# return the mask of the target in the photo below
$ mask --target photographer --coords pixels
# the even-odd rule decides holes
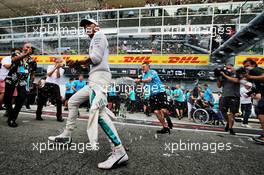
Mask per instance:
[[[63,121],[62,116],[62,97],[61,97],[59,84],[61,76],[64,74],[64,69],[60,68],[62,67],[62,58],[55,58],[55,64],[53,65],[49,65],[47,69],[47,76],[45,84],[43,88],[39,88],[38,98],[37,103],[36,120],[43,120],[41,116],[43,107],[46,103],[48,99],[52,99],[50,100],[54,103],[56,103],[57,111],[57,115],[56,113],[57,119],[57,121],[61,122]]]
[[[31,81],[34,77],[34,73],[36,69],[36,62],[34,62],[30,56],[32,53],[32,45],[29,43],[25,43],[22,49],[23,53],[16,52],[15,54],[12,54],[12,60],[11,67],[5,79],[5,89],[4,100],[8,116],[8,120],[7,122],[10,127],[17,127],[17,125],[16,120],[21,109],[26,98],[26,87],[28,86],[28,82],[32,82]],[[17,89],[17,96],[15,100],[15,106],[13,109],[12,102],[12,97],[16,87]]]
[[[261,124],[263,130],[264,128],[264,69],[258,67],[257,63],[253,60],[248,59],[243,62],[244,67],[245,71],[243,77],[247,80],[254,83],[256,87],[255,90],[254,90],[249,93],[260,94],[261,94],[261,98],[258,103],[258,104],[255,109],[256,113],[257,114]],[[244,83],[241,79],[227,76],[223,72],[223,76],[229,80],[230,81],[232,81],[236,83]],[[254,138],[255,141],[259,143],[264,143],[264,133],[262,133],[262,135],[256,138]]]
[[[264,69],[258,67],[257,63],[253,60],[245,60],[243,63],[244,67],[248,72],[245,76],[246,79],[251,82],[255,84],[256,87],[255,94],[261,94],[261,98],[258,103],[255,109],[257,115],[259,119],[263,130],[264,131]],[[253,138],[256,142],[264,144],[264,133],[263,131],[262,133],[262,135],[258,137],[254,138]]]
[[[220,71],[220,75],[222,75],[218,77],[217,84],[217,85],[220,89],[222,86],[222,105],[223,103],[222,110],[224,116],[225,116],[227,123],[225,129],[226,133],[227,132],[229,131],[231,135],[235,135],[235,132],[233,131],[234,119],[235,115],[238,114],[239,110],[240,100],[240,86],[239,81],[235,81],[239,78],[236,78],[235,70],[232,64],[227,64],[224,69]]]

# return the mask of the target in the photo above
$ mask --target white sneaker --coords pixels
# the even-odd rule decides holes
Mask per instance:
[[[242,123],[241,125],[242,127],[246,127],[246,125]]]
[[[71,131],[70,131],[67,129],[65,129],[62,133],[62,134],[55,136],[50,136],[49,135],[48,140],[55,142],[64,143],[71,143],[72,139],[71,138]]]
[[[250,125],[246,124],[245,127],[248,128],[252,128]]]
[[[112,155],[105,161],[98,164],[98,168],[103,169],[110,169],[122,164],[126,163],[128,160],[128,156],[123,146],[121,145],[122,146],[115,147],[115,149],[113,151]]]

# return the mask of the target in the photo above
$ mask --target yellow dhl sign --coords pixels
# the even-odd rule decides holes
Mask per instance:
[[[109,63],[112,64],[140,64],[144,62],[149,62],[150,64],[167,65],[208,65],[209,61],[209,56],[207,55],[119,55],[115,56],[113,55],[109,57]]]
[[[140,64],[144,62],[150,62],[148,63],[153,64],[162,65],[160,64],[167,65],[208,65],[209,61],[209,55],[109,55],[109,63],[112,64]],[[55,58],[58,57],[62,57],[65,61],[70,60],[83,60],[87,58],[87,55],[64,55],[60,56],[42,55],[35,55],[31,57],[39,64],[51,64],[53,63]],[[0,59],[4,58],[0,55]]]
[[[260,66],[264,66],[264,55],[239,55],[241,56],[236,56],[235,59],[235,66],[239,66],[237,67],[243,66],[243,61],[248,60],[246,59],[251,59],[256,61],[259,67]]]

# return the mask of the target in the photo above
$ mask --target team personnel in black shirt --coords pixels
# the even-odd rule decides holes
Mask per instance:
[[[249,93],[257,94],[259,94],[261,95],[261,99],[259,100],[257,105],[255,109],[255,111],[259,119],[263,130],[262,134],[258,137],[254,138],[254,139],[256,142],[264,144],[264,69],[260,68],[254,60],[248,59],[243,62],[244,68],[246,69],[246,73],[244,76],[244,78],[242,79],[231,77],[223,74],[225,78],[236,83],[243,83],[243,79],[244,79],[245,79],[255,84],[255,90]]]
[[[255,84],[256,88],[256,94],[259,93],[261,94],[261,98],[258,103],[255,110],[256,110],[256,114],[257,114],[261,124],[263,131],[261,136],[255,138],[253,139],[257,142],[263,143],[264,145],[264,69],[260,68],[254,60],[246,60],[243,62],[244,68],[248,70],[248,74],[246,76],[247,80],[248,80]]]

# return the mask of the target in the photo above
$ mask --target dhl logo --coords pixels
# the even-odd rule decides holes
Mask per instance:
[[[207,61],[201,60],[200,57],[196,56],[185,56],[187,57],[173,56],[167,57],[161,56],[160,58],[156,56],[152,58],[151,56],[124,56],[122,60],[118,61],[121,63],[141,63],[146,62],[151,63],[168,64],[207,64]]]
[[[151,63],[152,61],[151,59],[150,61],[150,56],[135,56],[137,57],[131,56],[125,56],[124,55],[123,60],[122,62],[127,63],[141,63],[146,62]]]
[[[52,56],[51,56],[47,58],[44,57],[43,59],[43,57],[33,56],[32,59],[37,62],[40,62],[51,63],[55,61],[55,57],[56,58],[58,57]],[[67,62],[68,60],[72,60],[74,59],[69,56],[63,56],[63,58],[62,56],[63,60]]]
[[[206,63],[205,61],[201,61],[200,62],[199,57],[195,56],[194,57],[192,56],[186,57],[182,57],[172,56],[174,57],[169,57],[168,63],[172,64],[181,63],[189,63],[193,64]]]
[[[44,58],[39,57],[37,56],[33,56],[32,59],[37,62],[43,62],[50,63],[54,62],[56,57],[51,57],[53,56],[44,59]]]
[[[248,57],[244,60],[252,60],[257,61],[255,62],[259,65],[263,65],[264,63],[264,57]],[[243,61],[242,61],[240,62],[239,63],[239,64],[243,64]]]

